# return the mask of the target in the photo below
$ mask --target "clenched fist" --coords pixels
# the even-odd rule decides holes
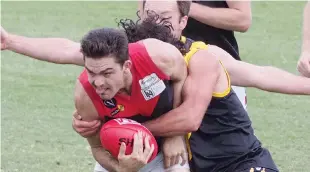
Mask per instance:
[[[7,45],[9,34],[4,30],[2,26],[1,27],[1,50],[4,50],[8,48]]]
[[[297,68],[301,75],[306,76],[304,77],[309,77],[310,79],[310,52],[303,52],[298,63],[298,64]]]

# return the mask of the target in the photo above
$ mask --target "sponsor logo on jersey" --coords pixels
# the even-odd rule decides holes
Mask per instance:
[[[111,109],[116,107],[117,103],[115,98],[110,99],[112,100],[104,100],[103,102],[106,107],[111,108]]]
[[[163,81],[154,73],[151,74],[147,76],[142,79],[139,80],[139,83],[141,88],[141,92],[145,100],[149,100],[152,99],[157,96],[164,91],[166,87]]]

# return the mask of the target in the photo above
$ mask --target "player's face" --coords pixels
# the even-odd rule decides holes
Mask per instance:
[[[177,3],[177,1],[146,1],[144,9],[143,17],[147,16],[146,15],[146,11],[149,10],[153,11],[160,15],[160,16],[163,20],[164,17],[167,21],[171,22],[173,29],[172,31],[175,37],[179,38],[181,35],[183,30],[186,26],[188,17],[187,16],[181,17],[181,16]]]
[[[125,67],[122,67],[125,65],[121,65],[118,63],[116,63],[113,57],[106,57],[102,58],[95,59],[91,58],[85,58],[85,67],[87,71],[88,75],[88,79],[89,81],[95,89],[97,93],[101,98],[105,100],[109,100],[113,98],[117,93],[119,90],[125,87],[124,80]]]

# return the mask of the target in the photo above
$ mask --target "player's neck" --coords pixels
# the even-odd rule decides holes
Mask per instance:
[[[118,92],[121,94],[131,95],[132,83],[132,74],[130,71],[128,74],[127,72],[124,76],[124,87]]]

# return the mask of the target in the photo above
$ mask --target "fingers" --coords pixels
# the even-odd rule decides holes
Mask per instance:
[[[126,156],[125,154],[126,150],[126,144],[123,142],[122,142],[119,149],[118,159],[122,158]]]
[[[82,120],[82,118],[77,112],[77,111],[76,109],[73,113],[74,118],[79,119],[77,120]]]
[[[169,168],[170,166],[170,157],[167,157],[167,155],[164,159],[164,165],[165,169]]]
[[[97,131],[95,128],[94,130],[82,132],[78,132],[81,136],[87,138],[96,134],[97,132]]]
[[[87,121],[83,121],[80,119],[82,119],[75,111],[73,115],[74,116],[73,119],[72,126],[75,131],[79,134],[84,137],[88,137],[94,135],[98,130],[100,128],[101,122],[100,120]]]
[[[185,165],[185,163],[186,163],[188,159],[187,158],[187,153],[183,152],[181,155],[182,159],[181,166]]]
[[[144,157],[146,160],[146,162],[149,160],[153,152],[150,153],[151,150],[152,152],[152,147],[151,149],[152,145],[154,147],[153,143],[151,146],[150,144],[149,140],[150,142],[150,137],[148,136],[147,135],[144,139],[144,147],[145,145],[144,153]]]
[[[75,124],[73,124],[75,128],[96,128],[100,126],[101,122],[100,120],[86,121],[79,120],[75,118],[74,117],[73,122]]]
[[[134,136],[133,151],[131,155],[133,156],[137,156],[138,158],[139,159],[145,163],[150,159],[154,151],[154,144],[150,145],[150,141],[149,143],[150,138],[151,137],[147,136],[143,139],[143,133],[140,131],[134,134]]]
[[[170,161],[172,162],[171,166],[173,166],[179,164],[180,160],[180,154],[176,155],[178,156],[173,156],[173,159]]]
[[[135,133],[134,136],[133,152],[134,154],[141,155],[143,152],[143,139],[142,132],[140,131],[137,132],[139,133]]]
[[[175,165],[175,160],[176,156],[171,156],[170,159],[169,163],[170,162],[168,167],[170,167],[174,165]]]
[[[166,156],[164,159],[164,164],[165,168],[168,168],[175,165],[179,163],[179,155],[174,155],[176,156]]]
[[[151,144],[151,146],[149,150],[148,149],[148,154],[146,158],[146,162],[150,159],[154,151],[154,144]]]
[[[1,43],[1,50],[5,50],[6,48],[5,44],[3,43]]]
[[[310,77],[310,57],[307,56],[310,56],[310,54],[308,55],[309,54],[304,54],[300,59],[300,61],[298,63],[298,70],[300,73],[301,74],[306,77]]]
[[[148,154],[148,152],[150,149],[149,136],[146,136],[144,140],[144,154],[146,158]]]

